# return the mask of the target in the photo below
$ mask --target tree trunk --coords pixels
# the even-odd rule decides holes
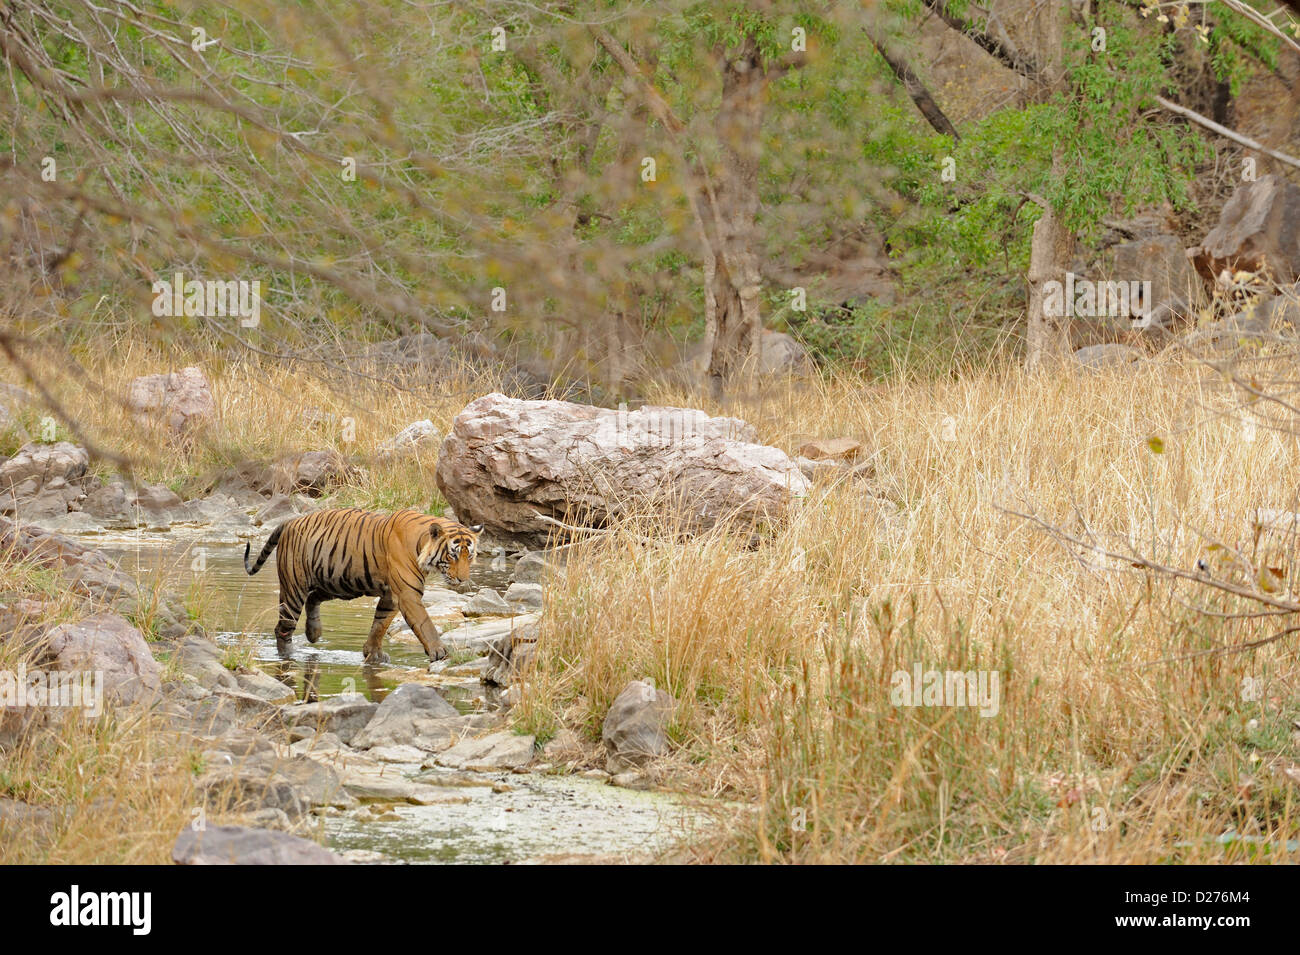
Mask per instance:
[[[1066,274],[1072,263],[1076,240],[1074,233],[1066,228],[1049,203],[1033,228],[1031,243],[1031,257],[1027,275],[1028,291],[1027,367],[1031,370],[1055,364],[1069,355],[1071,342],[1069,310],[1064,303]],[[1036,102],[1046,102],[1064,74],[1063,38],[1069,15],[1069,5],[1063,3],[1058,6],[1048,3],[1040,6],[1034,25],[1039,38],[1037,45],[1038,61],[1044,66],[1031,92]],[[1051,179],[1059,182],[1065,174],[1061,152],[1058,147],[1053,154]],[[1061,283],[1061,292],[1051,303],[1047,301],[1045,285],[1053,281]]]
[[[1027,367],[1032,369],[1049,365],[1067,356],[1070,350],[1069,320],[1065,314],[1063,294],[1054,300],[1062,304],[1061,314],[1047,314],[1045,284],[1052,281],[1064,284],[1067,271],[1071,265],[1075,244],[1075,235],[1065,228],[1049,205],[1035,224],[1032,235],[1031,256],[1027,277],[1029,288],[1027,347]]]
[[[721,150],[715,178],[705,181],[699,202],[707,246],[706,251],[706,339],[709,349],[708,376],[715,391],[721,391],[757,354],[761,330],[760,297],[761,288],[757,231],[759,150],[767,76],[755,44],[749,39],[740,52],[724,64],[721,102],[716,121]]]

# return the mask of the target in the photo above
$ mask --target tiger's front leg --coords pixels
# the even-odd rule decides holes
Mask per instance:
[[[398,611],[390,593],[386,593],[381,596],[377,606],[369,635],[363,649],[364,661],[369,664],[385,664],[391,661],[382,649],[383,639],[393,618]]]
[[[398,605],[405,620],[419,639],[431,661],[443,660],[449,653],[442,642],[437,628],[429,617],[421,599],[423,594],[412,589],[403,591],[398,597]]]

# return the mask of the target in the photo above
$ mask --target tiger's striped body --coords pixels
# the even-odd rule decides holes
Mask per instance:
[[[326,600],[374,596],[380,598],[364,651],[366,662],[388,662],[382,648],[382,640],[394,616],[400,611],[432,660],[442,659],[448,654],[421,601],[429,569],[438,569],[451,584],[467,582],[481,527],[468,528],[455,522],[409,510],[389,514],[350,508],[322,510],[286,521],[274,530],[254,563],[249,563],[250,546],[245,547],[245,569],[255,575],[278,546],[277,565],[280,586],[279,617],[275,632],[279,650],[287,653],[300,615],[306,609],[306,637],[314,644],[321,635],[320,604]]]

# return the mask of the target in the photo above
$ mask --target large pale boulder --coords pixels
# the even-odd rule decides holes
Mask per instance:
[[[483,524],[494,534],[541,545],[555,529],[537,515],[596,525],[652,505],[680,511],[685,526],[702,529],[729,515],[755,522],[783,518],[794,499],[806,493],[811,485],[798,467],[782,450],[758,444],[753,429],[739,418],[713,417],[695,409],[647,407],[631,413],[560,401],[528,401],[493,393],[473,401],[457,416],[442,446],[435,477],[442,493],[462,522]]]
[[[1293,282],[1300,278],[1300,188],[1274,175],[1267,175],[1239,187],[1224,206],[1219,221],[1198,247],[1188,251],[1197,269],[1205,278],[1212,280],[1224,270],[1231,272],[1241,270],[1253,272],[1268,269],[1274,281],[1281,283]]]
[[[190,365],[178,372],[137,377],[131,382],[128,394],[128,406],[139,420],[157,419],[164,423],[173,436],[178,437],[185,434],[212,416],[215,410],[215,402],[207,379],[199,368]]]

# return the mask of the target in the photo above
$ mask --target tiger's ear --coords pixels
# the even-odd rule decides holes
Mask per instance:
[[[476,524],[468,527],[468,530],[475,534],[479,534],[483,531],[483,524]]]

